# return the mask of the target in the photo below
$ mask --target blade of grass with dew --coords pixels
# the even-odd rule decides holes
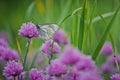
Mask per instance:
[[[82,49],[82,47],[84,34],[85,21],[84,18],[85,20],[85,10],[86,0],[84,2],[83,9],[81,15],[80,21],[79,30],[78,43],[78,47],[81,51]]]
[[[118,63],[116,57],[116,53],[114,41],[113,37],[111,33],[109,33],[109,37],[111,42],[114,55],[115,63],[118,71],[120,74],[120,71]],[[107,27],[106,22],[102,16],[100,15],[101,18],[105,26]]]
[[[105,31],[102,36],[102,37],[95,50],[93,54],[92,55],[92,59],[95,60],[96,60],[96,59],[99,54],[99,52],[103,45],[106,39],[107,35],[108,35],[110,30],[112,27],[112,25],[116,17],[118,12],[119,12],[120,6],[119,6],[116,11],[113,17],[105,30]]]
[[[29,18],[35,5],[35,2],[32,2],[28,8],[26,12],[25,19],[25,21],[29,21]]]

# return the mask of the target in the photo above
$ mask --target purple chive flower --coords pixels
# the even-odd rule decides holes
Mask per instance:
[[[9,48],[6,48],[2,54],[2,56],[1,56],[3,60],[9,61],[10,60],[18,60],[19,58],[19,56],[17,52],[16,51]]]
[[[60,48],[58,44],[57,43],[52,41],[53,40],[49,40],[47,41],[43,44],[41,49],[42,51],[43,52],[49,55],[51,52],[51,47],[52,49],[52,54],[55,54],[60,52]],[[53,49],[52,47],[52,43],[54,43],[53,45]]]
[[[30,80],[44,80],[43,77],[42,73],[36,69],[34,68],[30,70],[29,75]]]
[[[44,80],[59,80],[54,76],[46,75]]]
[[[120,80],[120,74],[114,74],[113,76],[112,74],[111,80]]]
[[[60,55],[60,59],[64,64],[71,65],[72,65],[76,63],[80,60],[80,57],[81,55],[79,51],[73,47],[69,46],[67,46],[64,50],[61,56]]]
[[[69,71],[66,75],[67,76],[62,77],[63,79],[64,80],[76,80],[77,76],[79,76],[79,72],[76,68],[72,67],[74,68],[70,68],[72,69],[70,70]]]
[[[59,61],[57,58],[56,60],[52,61],[47,70],[47,73],[52,76],[59,76],[66,73],[67,70],[67,66]]]
[[[67,35],[66,32],[65,32],[62,30],[58,30],[53,37],[53,40],[59,43],[64,44],[68,44],[69,43],[69,39],[67,39]]]
[[[43,55],[39,54],[36,59],[35,64],[35,65],[39,65],[42,60],[43,60]],[[34,56],[35,56],[35,55],[34,54]]]
[[[0,46],[5,47],[5,48],[8,47],[8,44],[5,40],[1,39],[0,40]]]
[[[0,32],[0,39],[2,39],[6,41],[7,42],[9,38],[7,33],[3,32]]]
[[[107,62],[106,61],[103,65],[102,63],[102,72],[105,73],[113,73],[117,72],[117,69],[113,66],[115,65],[112,65]]]
[[[4,52],[6,49],[4,47],[0,46],[0,57],[1,59]]]
[[[28,23],[24,23],[21,27],[21,29],[19,31],[19,35],[25,37],[30,38],[35,37],[39,37],[39,31],[37,29],[36,25],[32,24],[34,23],[29,22]]]
[[[108,62],[113,63],[111,64],[115,64],[115,60],[114,55],[112,55],[108,57]],[[116,54],[116,59],[119,64],[120,64],[120,54]]]
[[[17,62],[13,61],[9,61],[11,62],[8,62],[6,67],[4,67],[3,74],[6,78],[7,76],[7,78],[20,76],[23,71],[23,68],[21,64]]]
[[[95,64],[92,60],[90,56],[83,56],[85,55],[81,56],[81,58],[78,63],[77,62],[74,66],[79,70],[96,70],[96,65]]]
[[[80,75],[76,77],[76,80],[103,80],[100,75],[101,74],[96,73],[92,71],[82,71],[78,74]]]
[[[112,54],[113,50],[112,49],[112,45],[111,44],[107,42],[107,43],[104,44],[101,50],[101,53],[105,55],[109,55]]]

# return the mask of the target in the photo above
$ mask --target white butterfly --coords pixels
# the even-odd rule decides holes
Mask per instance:
[[[59,28],[57,24],[44,24],[40,25],[37,25],[37,28],[40,34],[40,37],[46,40],[51,39],[54,35],[55,33],[58,29]]]

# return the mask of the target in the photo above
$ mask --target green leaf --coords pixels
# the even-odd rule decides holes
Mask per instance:
[[[111,42],[114,55],[114,57],[117,69],[120,74],[120,72],[119,65],[117,60],[116,57],[116,53],[114,41],[113,37],[111,33],[109,33],[109,37]],[[100,15],[101,18],[105,26],[107,27],[106,23],[103,17]]]
[[[81,51],[82,49],[83,40],[84,36],[84,32],[85,22],[85,12],[86,0],[84,2],[83,9],[81,14],[80,23],[79,30],[78,43],[78,47]]]
[[[106,39],[108,34],[109,34],[110,30],[112,27],[112,25],[116,17],[118,12],[119,12],[120,6],[119,6],[114,15],[107,27],[104,32],[101,39],[94,52],[92,55],[92,59],[95,60],[96,60],[97,56],[98,58],[99,52],[101,49]]]
[[[25,21],[29,21],[30,16],[35,5],[35,2],[32,2],[28,8],[26,12],[25,19]]]
[[[22,52],[20,43],[17,37],[16,40],[16,41],[19,53],[21,61],[22,61]]]
[[[107,18],[113,16],[115,14],[115,10],[114,12],[108,12],[101,15],[103,18]],[[92,23],[94,23],[101,20],[101,17],[100,16],[96,16],[96,17],[92,19]],[[117,13],[120,14],[120,12]]]
[[[60,26],[69,18],[75,16],[75,15],[79,16],[81,16],[77,14],[78,11],[82,9],[82,7],[75,9],[72,13],[63,18],[62,20],[58,22],[59,27]]]

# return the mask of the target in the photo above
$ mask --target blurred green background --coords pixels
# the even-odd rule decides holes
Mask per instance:
[[[22,38],[18,36],[18,30],[19,30],[21,25],[26,22],[31,21],[36,24],[51,23],[57,23],[57,24],[67,16],[73,12],[74,10],[83,6],[83,0],[0,0],[0,31],[4,31],[7,32],[10,37],[10,44],[13,48],[17,48],[16,41],[16,39],[17,37],[20,42],[22,47],[24,50],[24,46],[26,43],[26,39]],[[90,32],[91,35],[90,36],[91,41],[89,45],[85,45],[85,52],[88,53],[90,52],[91,53],[93,52],[100,39],[102,34],[105,29],[105,27],[102,21],[100,20],[93,23],[92,24],[92,29]],[[116,9],[120,4],[120,0],[97,0],[97,3],[95,13],[93,18],[102,14],[114,12]],[[117,18],[116,18],[113,26],[111,30],[111,32],[113,36],[115,42],[115,46],[117,47],[119,53],[120,51],[120,14],[118,14]],[[70,40],[71,38],[71,33],[74,28],[78,26],[79,21],[80,17],[78,16],[74,16],[72,17],[67,19],[60,27],[61,27],[67,31],[69,35]],[[87,8],[87,17],[89,20],[89,17],[92,13],[93,3],[94,5],[94,0],[86,0],[88,1]],[[41,43],[40,44],[41,40],[34,39],[33,42],[35,43],[31,45],[34,47],[34,48],[39,47]],[[113,16],[108,16],[110,17],[105,18],[107,25]],[[71,43],[75,46],[77,46],[77,41],[73,40],[71,40]],[[80,11],[79,9],[78,14],[81,14],[81,10]],[[76,38],[75,34],[74,34],[73,39]],[[106,39],[109,40],[109,38]],[[75,31],[73,32],[76,33]]]

